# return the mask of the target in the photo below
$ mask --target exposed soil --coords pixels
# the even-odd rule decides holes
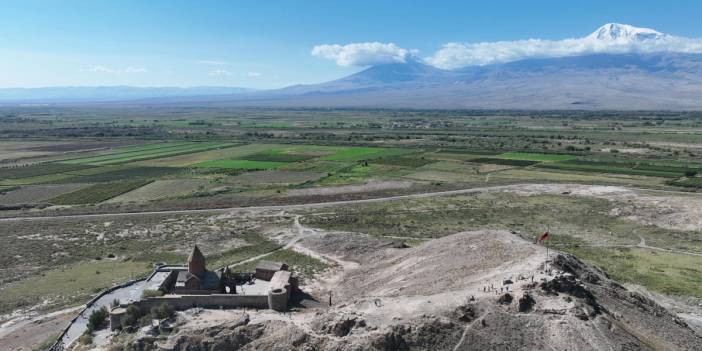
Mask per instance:
[[[72,308],[41,316],[26,316],[21,318],[17,318],[0,326],[0,350],[32,350],[37,346],[49,338],[54,337],[61,333],[67,326],[76,313],[77,308]]]
[[[336,280],[322,285],[334,291],[332,307],[326,301],[327,291],[319,290],[312,284],[302,288],[322,302],[319,307],[282,314],[269,311],[198,311],[194,316],[192,310],[181,314],[179,331],[163,342],[142,338],[131,341],[132,346],[152,342],[161,350],[213,350],[222,347],[237,350],[276,349],[365,350],[409,350],[570,349],[576,344],[580,350],[624,349],[629,350],[675,349],[697,349],[702,347],[702,339],[679,318],[643,295],[630,291],[609,279],[599,270],[583,263],[569,255],[557,255],[547,267],[545,249],[503,231],[476,231],[456,234],[406,249],[396,249],[384,245],[380,239],[366,241],[367,237],[348,233],[316,234],[305,238],[297,244],[324,256],[329,255],[357,262],[355,266],[337,266]]]

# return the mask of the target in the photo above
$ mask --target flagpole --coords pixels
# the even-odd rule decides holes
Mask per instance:
[[[548,246],[547,246],[544,241],[544,245],[546,246],[547,254],[546,260],[546,264],[548,264],[549,260],[549,250]],[[547,230],[546,232],[550,234],[550,226],[551,225],[547,226]]]

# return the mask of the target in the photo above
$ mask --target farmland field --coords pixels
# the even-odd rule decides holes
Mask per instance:
[[[395,156],[390,157],[385,157],[373,160],[372,162],[375,163],[400,166],[411,167],[415,168],[417,167],[421,167],[434,162],[434,161],[430,159],[426,159],[422,157],[414,157],[400,156],[402,157]]]
[[[0,204],[4,205],[13,204],[27,204],[31,203],[42,202],[60,195],[78,190],[86,186],[82,184],[68,184],[66,185],[54,185],[32,186],[27,186],[0,194]]]
[[[48,200],[51,204],[63,205],[92,204],[102,202],[140,187],[149,183],[151,181],[126,181],[121,182],[97,184],[72,192],[58,196]]]
[[[67,179],[73,178],[74,176],[64,173],[54,173],[45,175],[22,178],[2,180],[0,182],[3,185],[27,185],[46,184],[59,183]]]
[[[194,167],[201,168],[235,169],[252,170],[259,170],[272,169],[280,167],[287,164],[284,162],[260,161],[238,160],[214,160],[201,163],[194,165]]]
[[[119,164],[130,162],[178,155],[229,147],[234,145],[229,143],[209,142],[203,143],[176,143],[154,144],[147,146],[131,148],[126,148],[110,154],[105,155],[65,160],[63,163],[72,164],[106,165]]]
[[[249,155],[240,158],[244,160],[256,161],[269,162],[297,162],[304,161],[315,158],[317,157],[314,155],[297,154],[285,153],[273,153],[268,152],[264,153],[261,153]]]
[[[175,156],[169,156],[131,163],[134,165],[153,167],[184,167],[208,161],[222,159],[235,159],[244,156],[264,151],[278,146],[274,144],[264,144],[257,143],[205,151]]]
[[[28,159],[44,159],[51,158],[52,155],[60,155],[66,152],[100,149],[111,147],[117,147],[141,142],[137,141],[124,140],[106,141],[86,141],[60,140],[5,140],[0,145],[0,163],[9,163],[13,160]]]
[[[399,149],[378,148],[370,147],[355,147],[337,151],[335,154],[322,157],[323,160],[336,161],[357,161],[375,159],[382,157],[397,156],[411,152],[411,151]]]
[[[0,168],[0,179],[10,179],[27,178],[60,173],[90,168],[92,166],[55,163],[46,163],[42,164],[7,168]]]
[[[107,203],[134,202],[150,201],[174,197],[184,196],[198,191],[202,191],[206,189],[210,186],[210,182],[205,179],[175,179],[171,180],[158,180],[145,185],[112,198],[106,201]]]
[[[510,166],[529,166],[539,163],[536,161],[516,159],[489,158],[474,158],[467,161],[474,163],[481,163],[501,165]]]
[[[227,178],[224,183],[231,184],[246,185],[269,184],[297,184],[314,181],[324,177],[327,173],[314,172],[296,171],[280,170],[276,170],[258,171],[245,173],[243,174]]]
[[[172,167],[100,167],[97,169],[90,169],[91,172],[68,172],[68,174],[74,176],[70,178],[61,180],[60,183],[86,183],[107,182],[123,180],[144,179],[154,179],[169,176],[177,175],[184,172],[184,169]],[[103,171],[98,174],[97,170]]]
[[[518,152],[509,152],[498,155],[498,158],[508,159],[515,160],[522,160],[542,162],[545,161],[563,161],[573,159],[576,157],[571,155],[557,154],[529,153]]]
[[[702,188],[702,178],[697,177],[695,178],[688,178],[677,180],[670,182],[671,185],[681,186],[685,187],[694,188]]]
[[[543,164],[538,167],[554,169],[575,171],[584,172],[613,173],[617,173],[635,175],[652,176],[668,178],[674,178],[683,176],[688,172],[692,171],[696,172],[698,170],[692,168],[673,166],[664,166],[648,164],[588,161],[576,160]]]

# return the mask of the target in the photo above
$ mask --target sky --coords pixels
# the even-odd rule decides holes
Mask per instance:
[[[476,1],[282,1],[201,1],[156,0],[142,1],[0,0],[0,88],[19,87],[132,85],[137,86],[229,86],[264,89],[332,80],[355,72],[375,63],[400,62],[413,56],[441,68],[453,69],[470,64],[488,64],[538,54],[556,55],[594,48],[572,49],[583,43],[563,41],[568,38],[583,38],[605,23],[615,22],[650,28],[676,37],[664,45],[684,51],[702,50],[702,28],[699,24],[702,5],[700,1]]]

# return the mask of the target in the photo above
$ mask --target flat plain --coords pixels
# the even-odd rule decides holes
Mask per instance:
[[[155,263],[182,263],[194,242],[209,253],[213,267],[232,266],[262,254],[290,262],[307,282],[338,264],[282,246],[287,240],[305,230],[370,240],[402,240],[410,246],[468,231],[508,230],[529,241],[549,227],[553,235],[545,244],[552,249],[575,254],[625,284],[634,284],[667,298],[698,303],[702,297],[702,250],[700,217],[702,182],[702,114],[645,112],[610,114],[575,112],[438,111],[218,109],[197,112],[198,121],[205,115],[209,127],[192,126],[182,115],[170,118],[168,113],[128,108],[110,110],[109,115],[76,108],[53,109],[54,116],[42,113],[41,108],[0,109],[0,128],[5,115],[23,115],[22,125],[0,130],[0,150],[6,150],[0,162],[0,240],[6,244],[0,254],[0,324],[18,313],[46,313],[76,306],[113,284],[149,273]],[[62,133],[77,127],[87,131],[80,139]],[[51,129],[35,128],[51,119]],[[96,131],[112,137],[92,137]]]

